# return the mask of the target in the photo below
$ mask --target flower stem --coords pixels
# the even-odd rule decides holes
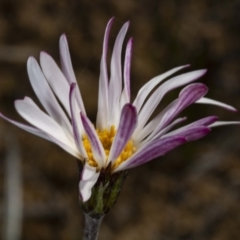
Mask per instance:
[[[84,214],[85,218],[85,222],[84,235],[83,240],[96,240],[98,239],[98,235],[101,223],[104,216],[105,215],[92,216],[91,214],[85,213]]]

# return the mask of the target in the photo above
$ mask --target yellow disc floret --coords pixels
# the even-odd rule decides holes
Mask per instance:
[[[116,134],[116,130],[114,126],[111,126],[110,129],[105,129],[101,130],[97,129],[96,131],[99,138],[103,146],[106,156],[106,163],[108,158],[113,141]],[[116,160],[113,161],[113,164],[112,169],[114,169],[130,157],[131,157],[136,150],[133,140],[130,139],[121,153]],[[84,134],[82,141],[88,156],[87,162],[88,160],[89,165],[97,168],[99,166],[98,165],[95,159],[92,152],[92,148],[89,140],[87,136],[85,135]]]

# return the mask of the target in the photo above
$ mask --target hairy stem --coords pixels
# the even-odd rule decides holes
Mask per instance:
[[[93,216],[89,214],[85,213],[84,214],[85,218],[85,222],[84,235],[83,240],[96,240],[98,239],[98,235],[101,223],[104,216],[104,215]]]

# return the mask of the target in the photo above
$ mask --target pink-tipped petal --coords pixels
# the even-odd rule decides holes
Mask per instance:
[[[195,83],[187,86],[180,92],[179,97],[175,105],[163,116],[162,121],[162,126],[164,126],[164,127],[170,123],[173,119],[176,116],[187,107],[195,102],[202,97],[207,93],[208,89],[206,86],[206,85],[199,83]]]
[[[82,123],[86,133],[91,145],[94,158],[97,162],[100,168],[101,167],[105,164],[106,157],[104,149],[91,122],[83,113],[80,113],[82,121]]]
[[[66,110],[70,117],[69,93],[70,91],[70,86],[68,82],[63,74],[60,69],[52,58],[51,56],[44,52],[41,52],[40,57],[40,64],[44,74],[49,84],[60,101]]]
[[[136,131],[141,130],[146,123],[157,106],[162,99],[165,94],[171,90],[175,89],[176,88],[187,84],[196,80],[202,76],[204,74],[205,74],[206,70],[199,70],[187,73],[175,77],[167,81],[160,86],[149,98],[146,102],[139,114],[139,123]]]
[[[159,135],[158,133],[164,128],[171,123],[172,120],[184,109],[195,102],[202,97],[207,93],[208,89],[204,84],[199,83],[195,83],[187,86],[180,92],[179,97],[174,103],[171,108],[168,109],[159,122],[159,123],[151,134],[149,135],[147,140],[151,139],[153,140],[160,136]]]
[[[209,128],[205,126],[195,126],[193,127],[187,127],[180,129],[178,129],[167,134],[163,137],[184,137],[187,141],[188,142],[197,140],[205,136],[211,131],[210,128]]]
[[[111,64],[111,75],[109,85],[109,92],[108,105],[109,109],[108,114],[108,125],[109,127],[113,125],[117,126],[120,114],[121,109],[120,108],[120,99],[122,91],[122,66],[121,62],[122,48],[123,42],[129,25],[129,21],[123,25],[116,39],[112,55]]]
[[[236,112],[237,110],[237,109],[230,105],[223,103],[222,102],[211,99],[204,97],[200,99],[195,103],[206,104],[213,105],[221,107],[227,109],[227,110]]]
[[[99,84],[98,103],[97,123],[97,128],[102,129],[107,128],[108,116],[108,80],[107,61],[107,55],[108,45],[109,35],[114,18],[111,18],[107,25],[105,32],[103,44],[103,49],[101,61],[100,66],[100,75]]]
[[[115,137],[109,153],[108,163],[113,162],[114,164],[114,162],[120,154],[124,148],[126,144],[132,135],[133,132],[137,124],[137,113],[135,107],[131,104],[126,104],[122,109],[120,121],[117,133]]]
[[[70,92],[69,97],[70,107],[72,123],[72,129],[76,146],[79,151],[84,158],[88,157],[87,156],[82,140],[82,136],[84,132],[83,127],[81,122],[81,118],[79,117],[79,113],[78,109],[76,105],[76,83],[72,83],[70,88]]]
[[[30,57],[27,62],[27,69],[30,81],[33,88],[39,100],[49,115],[65,129],[70,133],[71,133],[71,126],[69,120],[68,120],[66,115],[56,99],[56,98],[53,93],[42,72],[39,65],[35,59],[36,58]]]
[[[191,123],[184,127],[202,126],[208,126],[214,123],[218,120],[218,117],[216,116],[209,116],[204,118],[203,118]]]
[[[135,167],[143,164],[153,159],[161,156],[180,145],[181,145],[186,142],[186,139],[181,137],[167,137],[169,138],[158,139],[154,141],[151,141],[146,144],[140,149],[130,158],[124,162],[119,165],[115,170],[115,172]]]

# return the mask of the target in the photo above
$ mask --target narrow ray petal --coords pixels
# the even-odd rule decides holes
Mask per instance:
[[[1,113],[0,112],[0,117],[16,126],[28,132],[38,136],[49,141],[50,141],[50,139],[48,135],[44,132],[43,131],[33,127],[29,126],[25,124],[23,124],[8,118]]]
[[[36,60],[32,57],[31,56],[28,60],[27,64],[27,68],[30,81],[33,88],[39,100],[49,115],[65,129],[69,132],[70,135],[71,131],[71,127],[70,123],[61,107],[58,102],[44,76]]]
[[[71,145],[73,140],[70,135],[67,136],[65,132],[63,130],[60,125],[59,125],[50,117],[46,114],[40,109],[38,107],[30,98],[26,97],[25,96],[24,100],[16,100],[15,103],[15,107],[19,114],[27,121],[34,126],[43,131],[51,135],[55,138],[60,140],[62,142],[66,143],[66,145]]]
[[[164,115],[158,125],[153,132],[149,135],[148,139],[155,139],[156,137],[155,135],[162,129],[166,127],[181,111],[202,97],[207,93],[208,89],[204,84],[198,83],[194,83],[196,84],[191,84],[187,86],[180,92],[179,97],[176,102]]]
[[[154,135],[154,139],[159,139],[160,138],[171,129],[176,125],[180,123],[181,123],[187,119],[186,117],[182,117],[184,118],[179,118],[174,121],[170,124],[168,125],[160,131],[155,133],[155,135]],[[144,140],[140,142],[140,141],[136,143],[136,146],[139,147],[143,146],[145,143],[152,139],[153,139],[153,138],[148,138],[144,139]]]
[[[147,136],[155,130],[161,121],[161,120],[166,113],[167,112],[173,107],[177,100],[175,100],[172,102],[166,107],[155,117],[148,123],[143,127],[143,129],[136,131],[135,130],[133,134],[133,138],[136,142],[140,142],[139,141]]]
[[[76,93],[76,83],[72,83],[70,89],[69,99],[70,105],[71,116],[72,120],[72,128],[74,136],[75,143],[79,151],[84,158],[88,157],[87,156],[82,140],[82,136],[84,132],[83,127],[81,121],[81,117],[80,119],[78,109],[76,106],[76,97],[75,99]]]
[[[123,108],[121,114],[121,116],[118,130],[113,142],[110,152],[108,160],[108,164],[109,163],[113,161],[114,162],[120,154],[124,148],[126,144],[130,138],[137,124],[137,113],[135,107],[131,104],[126,104]]]
[[[149,81],[139,90],[138,94],[133,103],[137,110],[139,112],[144,102],[149,94],[157,85],[168,77],[181,70],[190,66],[191,65],[186,65],[178,67],[177,67],[170,70],[160,75],[155,77]]]
[[[163,138],[172,136],[177,137],[184,137],[187,141],[188,142],[197,140],[205,136],[210,132],[210,128],[209,128],[205,126],[194,126],[192,127],[187,127],[180,129],[178,129],[169,133],[164,136],[165,137]]]
[[[108,126],[112,126],[113,125],[117,126],[119,117],[120,115],[120,98],[122,91],[122,74],[121,59],[122,45],[129,25],[129,21],[123,25],[116,39],[112,55],[111,64],[111,75],[109,85],[109,97],[108,101],[109,107]]]
[[[218,121],[208,126],[212,128],[213,127],[223,126],[228,125],[239,125],[240,123],[240,121]]]
[[[236,112],[237,110],[236,108],[232,107],[232,106],[218,101],[204,97],[200,99],[195,103],[208,104],[218,106],[226,109],[232,111]]]
[[[137,129],[138,130],[142,128],[146,123],[157,106],[162,99],[165,94],[171,90],[175,89],[176,88],[187,84],[191,82],[196,80],[204,74],[205,74],[206,70],[197,70],[199,71],[195,71],[183,74],[175,77],[167,81],[160,86],[149,98],[143,107],[139,114],[139,123]]]
[[[124,67],[124,89],[122,95],[123,100],[120,102],[122,102],[122,106],[126,105],[125,104],[130,102],[130,71],[131,67],[132,51],[133,39],[131,38],[128,42],[127,44],[125,56]]]
[[[99,166],[100,167],[102,167],[104,165],[106,157],[102,144],[99,139],[95,130],[94,127],[89,119],[82,113],[80,113],[83,125],[83,126],[91,144],[93,154],[94,158],[97,162]]]
[[[163,117],[162,121],[162,125],[165,126],[176,116],[187,107],[195,102],[202,97],[207,93],[208,89],[206,86],[206,85],[199,83],[194,83],[196,84],[191,84],[187,86],[180,92],[179,97],[176,103],[173,107],[169,109],[169,110]]]
[[[214,123],[218,120],[218,117],[216,116],[209,116],[204,118],[203,118],[191,123],[184,127],[202,126],[208,126]]]
[[[77,149],[71,147],[73,146],[66,145],[66,144],[62,142],[45,132],[44,132],[41,130],[27,125],[17,122],[6,117],[2,114],[0,112],[0,117],[1,117],[7,121],[20,128],[30,133],[40,137],[44,139],[54,143],[61,147],[63,149],[67,152],[74,156],[78,158],[80,158],[79,154],[77,150]]]
[[[59,46],[60,48],[60,55],[62,71],[66,78],[69,83],[69,84],[74,83],[75,83],[78,85],[77,82],[73,68],[68,45],[67,39],[65,34],[63,34],[60,38]],[[85,114],[85,109],[81,94],[79,86],[76,89],[76,99],[79,107],[81,111]]]
[[[101,61],[100,66],[100,75],[99,84],[98,103],[97,123],[97,128],[102,129],[107,128],[108,110],[108,80],[107,61],[107,57],[108,43],[110,30],[114,19],[112,17],[108,23],[105,32],[103,44],[103,49]]]
[[[65,77],[51,56],[44,52],[41,52],[40,57],[40,64],[44,74],[48,82],[56,95],[60,101],[63,105],[70,117],[69,93],[70,91],[70,86]]]
[[[153,141],[151,141],[146,144],[140,149],[130,158],[126,161],[121,164],[114,170],[115,172],[135,167],[143,164],[153,159],[161,156],[180,145],[186,142],[186,139],[181,137],[169,137],[167,138],[160,139]]]

